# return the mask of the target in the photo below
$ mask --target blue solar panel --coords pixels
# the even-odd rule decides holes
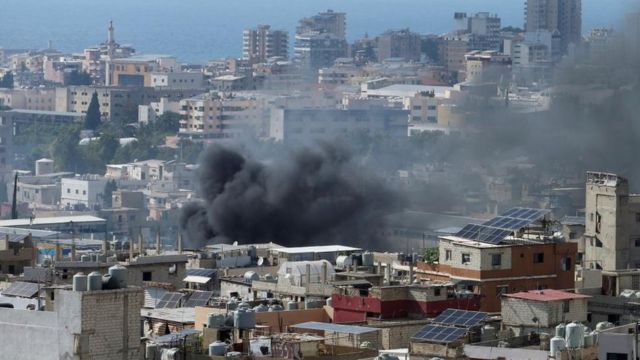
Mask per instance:
[[[187,276],[200,276],[209,277],[213,276],[216,272],[216,270],[214,269],[209,269],[194,268],[190,269],[187,269]]]
[[[438,324],[460,326],[465,327],[470,327],[478,325],[488,317],[488,313],[484,312],[469,311],[465,310],[451,309],[447,309],[433,320],[432,322]]]
[[[472,240],[494,244],[499,243],[512,233],[527,226],[543,217],[550,212],[550,210],[525,208],[516,207],[508,210],[499,216],[493,218],[481,224],[470,224],[466,226],[456,234],[456,236]]]
[[[182,298],[182,294],[178,292],[168,292],[163,295],[163,296],[161,300],[157,303],[155,307],[156,309],[163,308],[178,308],[179,306],[180,301]]]
[[[443,326],[435,325],[427,325],[412,337],[412,340],[432,342],[446,343],[450,343],[455,341],[463,337],[466,332],[466,328],[460,328]]]

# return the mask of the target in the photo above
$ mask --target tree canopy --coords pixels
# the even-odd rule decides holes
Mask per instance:
[[[100,126],[101,122],[101,116],[99,104],[98,96],[97,92],[94,92],[91,99],[86,115],[85,122],[85,128],[89,130],[96,130]]]

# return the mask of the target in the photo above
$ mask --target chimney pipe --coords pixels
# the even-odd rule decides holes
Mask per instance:
[[[178,231],[177,238],[177,246],[179,254],[182,254],[183,250],[182,245],[182,233],[179,229]]]
[[[159,229],[156,232],[156,252],[157,256],[159,253],[160,255],[161,249],[160,233]]]
[[[138,246],[139,256],[143,256],[142,255],[144,251],[143,240],[143,235],[141,230],[140,229],[138,236]]]
[[[409,285],[413,283],[413,278],[414,274],[413,263],[409,263],[409,270],[408,275],[409,279],[408,283]]]

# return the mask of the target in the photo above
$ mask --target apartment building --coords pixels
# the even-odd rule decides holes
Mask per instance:
[[[288,36],[288,32],[281,30],[273,30],[270,25],[259,25],[255,28],[251,29],[245,29],[243,33],[243,58],[253,64],[258,63],[265,63],[269,58],[278,57],[286,60],[288,57],[288,49],[289,45]]]
[[[550,289],[566,290],[574,288],[575,282],[574,278],[577,244],[552,237],[546,225],[548,223],[547,212],[538,209],[514,208],[480,225],[470,224],[454,235],[440,237],[438,264],[418,263],[417,276],[427,279],[455,281],[472,292],[481,295],[481,311],[500,312],[500,297],[505,294],[531,290]]]
[[[615,174],[599,172],[588,172],[586,181],[585,216],[585,244],[584,267],[594,269],[601,269],[608,272],[612,272],[611,276],[615,276],[614,272],[629,269],[635,269],[640,267],[640,195],[630,193],[628,179]]]
[[[338,38],[344,39],[346,35],[346,14],[341,12],[336,12],[330,9],[324,12],[321,12],[311,17],[300,19],[296,30],[296,34],[299,34],[311,32],[332,34]]]
[[[388,31],[380,35],[377,39],[378,61],[381,62],[389,58],[401,58],[408,61],[419,61],[421,54],[421,40],[419,34],[412,32],[408,29],[403,29],[398,31]]]
[[[331,33],[306,32],[297,34],[296,33],[294,53],[294,62],[300,66],[304,70],[311,75],[317,76],[317,70],[321,68],[332,66],[335,60],[346,56],[348,45],[345,39],[337,36]]]
[[[497,51],[473,51],[465,55],[466,69],[466,81],[473,83],[482,83],[504,81],[508,81],[512,62],[512,60],[510,56],[500,53]]]
[[[31,234],[24,235],[20,235],[5,233],[0,233],[0,274],[6,274],[19,275],[23,273],[25,267],[33,266],[35,263],[37,249],[34,246]]]
[[[110,73],[110,86],[128,86],[147,87],[154,86],[152,82],[152,74],[163,71],[179,71],[180,69],[175,57],[164,55],[155,55],[149,54],[147,55],[137,55],[125,58],[120,58],[111,60],[108,70]]]
[[[0,89],[0,105],[11,107],[13,109],[35,110],[52,111],[56,110],[56,89],[31,89]]]
[[[180,101],[181,108],[180,112],[181,116],[179,135],[201,138],[235,138],[243,135],[263,137],[267,135],[268,119],[266,113],[266,108],[263,101],[258,98],[226,95],[222,94],[202,94],[198,96]]]
[[[105,178],[95,175],[86,175],[74,178],[65,178],[61,179],[61,192],[60,205],[66,207],[75,207],[79,206],[88,209],[93,209],[100,208],[104,202],[104,191],[107,180]]]
[[[178,89],[202,89],[204,85],[204,77],[202,72],[193,72],[172,71],[168,72],[157,72],[151,73],[150,86],[155,87],[162,87]]]
[[[359,132],[363,132],[371,134],[381,134],[396,137],[402,137],[407,136],[408,116],[408,111],[397,109],[289,109],[277,108],[271,110],[270,131],[270,137],[276,140],[286,142],[294,142],[320,138],[333,138]]]
[[[525,7],[525,32],[534,32],[540,30],[545,30],[551,33],[555,32],[559,33],[561,40],[561,51],[565,53],[570,44],[578,45],[582,40],[582,0],[527,0]]]

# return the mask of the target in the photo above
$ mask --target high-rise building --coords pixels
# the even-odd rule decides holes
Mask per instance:
[[[456,12],[454,15],[454,33],[459,35],[466,34],[469,40],[469,46],[471,50],[500,50],[501,38],[500,34],[501,28],[501,18],[496,15],[491,14],[487,12],[480,12],[470,16],[466,13]]]
[[[386,59],[391,58],[401,58],[408,60],[419,61],[421,53],[421,44],[420,35],[412,32],[407,29],[396,31],[388,31],[380,35],[377,40],[378,56],[378,61],[382,62]]]
[[[300,34],[312,32],[323,33],[329,33],[341,39],[344,39],[346,35],[346,14],[341,12],[335,12],[329,9],[325,12],[320,13],[311,17],[301,19],[296,29],[296,34]]]
[[[526,32],[533,32],[541,30],[552,32],[558,31],[560,34],[562,51],[565,52],[570,44],[578,44],[581,40],[582,11],[581,0],[526,0],[525,13],[525,28]]]
[[[259,25],[255,28],[251,29],[245,29],[243,33],[243,59],[247,60],[251,63],[266,63],[268,58],[277,57],[288,58],[288,32],[281,30],[274,30],[268,25]]]

